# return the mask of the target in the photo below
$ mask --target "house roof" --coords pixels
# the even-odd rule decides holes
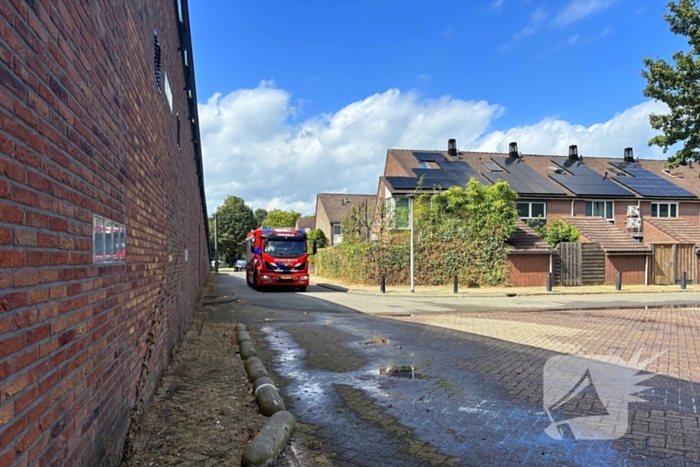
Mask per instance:
[[[377,195],[348,194],[342,193],[332,194],[334,193],[319,193],[317,196],[317,211],[318,205],[322,205],[330,223],[339,223],[343,217],[350,215],[354,206],[359,206],[366,201],[373,214],[376,203]]]
[[[509,242],[509,253],[524,254],[550,254],[554,252],[554,249],[531,228],[526,223],[519,219],[517,226],[517,229],[513,237]]]
[[[618,228],[602,217],[584,217],[569,217],[561,218],[564,222],[577,228],[583,237],[593,243],[598,243],[605,253],[629,253],[648,254],[651,250]]]
[[[460,151],[457,157],[448,155],[447,151],[394,149],[388,149],[387,158],[392,158],[413,178],[418,178],[412,170],[421,168],[415,153],[426,152],[441,154],[448,161],[462,160],[481,176],[488,175],[496,179],[499,172],[493,172],[483,163],[494,163],[493,158],[507,158],[509,153],[497,153]],[[556,163],[562,163],[568,160],[568,156],[550,155],[522,154],[522,161],[538,175],[561,190],[562,194],[522,194],[522,198],[554,198],[558,197],[573,198],[588,198],[597,196],[585,196],[577,195],[555,180],[550,176],[556,173],[553,169],[561,169]],[[669,171],[665,169],[665,161],[661,160],[643,160],[638,161],[641,167],[666,180],[700,197],[700,164],[681,166]],[[616,182],[613,170],[618,170],[610,164],[623,162],[623,158],[595,157],[584,156],[582,161],[584,165],[597,173],[603,178],[607,172],[613,183],[627,190],[631,194],[624,196],[598,196],[607,199],[634,198],[655,198],[642,196]],[[388,183],[391,193],[407,193],[416,191],[393,187]],[[436,170],[442,170],[434,161],[427,164]],[[564,169],[564,176],[569,173]]]
[[[296,228],[299,229],[303,230],[307,228],[313,230],[315,227],[315,222],[316,218],[315,216],[311,216],[309,217],[299,218],[297,221]]]
[[[652,225],[676,240],[680,243],[700,244],[700,227],[683,218],[660,218],[644,217],[643,221]]]

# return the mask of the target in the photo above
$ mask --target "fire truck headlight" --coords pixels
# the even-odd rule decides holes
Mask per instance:
[[[300,280],[309,280],[309,276],[307,275],[303,275],[305,276],[300,276]]]
[[[264,280],[270,280],[270,276],[268,275],[261,275],[261,279]]]

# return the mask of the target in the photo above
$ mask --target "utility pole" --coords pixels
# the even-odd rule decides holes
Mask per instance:
[[[214,240],[215,246],[214,244],[215,252],[215,273],[218,273],[219,264],[219,260],[218,237],[218,217],[216,213],[214,213]]]

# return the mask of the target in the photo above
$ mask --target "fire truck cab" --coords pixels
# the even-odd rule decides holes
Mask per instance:
[[[307,252],[307,237],[305,231],[288,228],[271,228],[263,227],[250,232],[246,239],[246,280],[248,285],[257,289],[267,287],[285,287],[305,291],[309,283],[308,260],[309,254],[315,254],[317,249],[315,240],[312,245],[312,253]]]

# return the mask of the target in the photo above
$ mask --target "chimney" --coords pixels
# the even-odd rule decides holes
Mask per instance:
[[[449,139],[448,142],[448,155],[455,157],[458,155],[456,141],[456,139]]]
[[[624,156],[623,158],[624,162],[634,162],[634,157],[633,150],[632,146],[624,149]]]
[[[509,144],[509,157],[515,159],[519,158],[518,146],[517,142],[512,142],[510,143]]]
[[[570,145],[569,148],[569,160],[574,161],[578,161],[579,159],[580,161],[578,152],[577,145]]]

